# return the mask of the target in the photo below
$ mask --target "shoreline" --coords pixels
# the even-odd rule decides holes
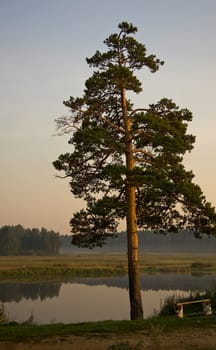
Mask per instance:
[[[87,254],[83,255],[69,255],[47,256],[0,256],[0,282],[11,280],[34,281],[43,279],[48,280],[58,280],[63,278],[84,277],[98,277],[123,276],[127,274],[127,256],[124,254],[94,255]],[[216,256],[211,254],[181,254],[149,253],[140,256],[140,273],[190,273],[195,274],[212,273],[216,272]]]

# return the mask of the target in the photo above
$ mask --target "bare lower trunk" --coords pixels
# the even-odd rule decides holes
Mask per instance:
[[[128,205],[127,222],[127,232],[128,254],[128,265],[129,287],[130,309],[130,316],[131,320],[136,320],[143,319],[143,311],[141,295],[140,284],[139,264],[138,255],[138,239],[136,219],[135,194],[134,187],[129,187],[127,191],[127,201]]]

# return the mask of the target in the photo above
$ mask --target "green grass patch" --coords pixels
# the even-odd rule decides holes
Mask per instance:
[[[62,278],[85,277],[92,277],[96,276],[98,277],[103,276],[103,277],[124,275],[128,272],[123,269],[115,268],[117,269],[101,268],[96,268],[92,267],[88,268],[76,268],[70,267],[68,268],[63,266],[58,268],[54,267],[49,268],[45,267],[28,267],[20,269],[13,269],[5,271],[0,271],[0,280],[9,280],[7,279],[14,280],[39,280],[43,279],[50,280],[54,280]]]
[[[144,331],[151,336],[152,332],[152,329],[163,329],[163,332],[170,332],[174,330],[185,329],[195,329],[204,328],[209,329],[209,327],[215,327],[216,317],[214,316],[196,317],[192,318],[178,319],[175,317],[161,317],[140,321],[115,321],[93,322],[70,324],[33,325],[23,324],[16,324],[15,322],[3,324],[0,325],[0,341],[24,341],[30,339],[40,339],[48,337],[72,335],[91,336],[107,336],[110,334],[133,334],[136,332]]]
[[[134,345],[132,345],[127,341],[125,342],[119,342],[108,347],[107,350],[139,350],[144,349],[142,342],[139,342]]]

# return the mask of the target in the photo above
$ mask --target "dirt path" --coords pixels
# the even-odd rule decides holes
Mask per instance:
[[[152,334],[148,334],[143,332],[137,332],[132,335],[119,335],[111,334],[113,335],[83,336],[68,336],[49,338],[38,341],[31,341],[19,343],[5,342],[0,342],[0,350],[107,350],[112,346],[121,343],[129,343],[131,347],[140,343],[139,350],[173,350],[206,349],[211,350],[216,349],[216,325],[206,331],[193,329],[185,331],[185,330],[172,332],[170,335],[162,330],[153,330]]]

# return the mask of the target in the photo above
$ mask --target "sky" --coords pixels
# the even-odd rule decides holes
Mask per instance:
[[[137,107],[147,107],[149,103],[154,103],[163,97],[172,98],[178,106],[192,110],[193,118],[188,131],[196,136],[196,143],[193,151],[185,157],[185,167],[195,173],[195,182],[200,185],[208,200],[216,207],[216,188],[215,184],[216,164],[216,119],[215,114],[216,86],[216,0],[132,0],[0,0],[0,199],[0,226],[21,224],[26,228],[45,228],[65,234],[70,234],[69,221],[73,214],[84,205],[81,200],[75,199],[70,191],[68,180],[56,178],[57,173],[51,164],[62,153],[70,152],[71,147],[68,143],[68,135],[57,137],[55,119],[63,115],[69,115],[70,111],[65,108],[62,102],[72,96],[77,97],[82,95],[85,81],[93,73],[86,63],[85,57],[90,57],[98,50],[107,50],[102,41],[111,34],[118,31],[117,26],[122,21],[132,22],[138,29],[136,39],[146,45],[148,54],[154,53],[166,63],[154,74],[144,70],[140,76],[143,84],[143,92],[132,99]]]

